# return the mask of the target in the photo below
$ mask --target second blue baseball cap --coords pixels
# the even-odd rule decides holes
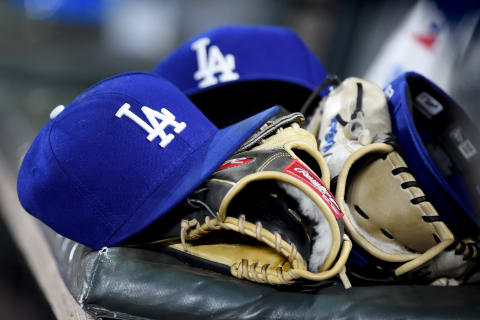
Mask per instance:
[[[393,132],[397,137],[407,163],[424,191],[428,199],[435,207],[444,221],[457,234],[468,234],[477,233],[480,228],[480,173],[478,169],[480,165],[480,131],[475,121],[447,94],[432,82],[418,73],[408,72],[399,76],[389,85],[384,90],[389,99],[389,105],[392,117]]]
[[[228,112],[228,119],[235,119],[266,106],[280,104],[291,111],[298,111],[311,93],[326,78],[326,72],[321,63],[295,32],[287,28],[272,26],[231,25],[214,28],[196,36],[179,47],[157,65],[154,72],[169,80],[183,92],[188,95],[203,112],[216,123]]]
[[[278,107],[274,107],[224,129],[220,130],[207,119],[187,97],[167,81],[158,76],[147,73],[126,73],[101,81],[81,94],[42,129],[32,144],[24,159],[19,173],[17,186],[20,202],[27,211],[64,236],[96,249],[117,244],[140,231],[165,214],[195,189],[256,130],[277,112]]]

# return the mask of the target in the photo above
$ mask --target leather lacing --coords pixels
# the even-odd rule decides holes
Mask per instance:
[[[370,134],[370,133],[364,124],[363,104],[362,100],[363,96],[363,87],[361,83],[357,83],[357,95],[355,108],[350,117],[350,120],[346,121],[337,114],[336,118],[347,130],[352,138],[356,138],[361,144],[365,145],[361,138],[366,142],[370,143],[373,141],[373,137],[367,138],[361,135],[363,133]],[[396,139],[391,132],[386,133],[386,137],[383,142],[390,145],[396,149],[399,147]],[[416,180],[411,180],[409,181],[405,181],[401,183],[401,188],[406,189],[414,187],[417,188],[423,192]],[[404,173],[408,173],[413,177],[409,168],[407,167],[396,167],[390,172],[395,176]],[[410,201],[414,206],[424,202],[429,202],[425,195],[410,199]],[[427,223],[432,223],[441,221],[440,217],[436,216],[422,216],[423,220]],[[355,206],[356,211],[365,219],[369,219],[367,214],[357,206]],[[394,239],[394,236],[383,228],[379,230],[389,239]],[[432,235],[437,244],[440,241],[439,237],[435,234]],[[387,160],[387,154],[379,155],[383,160]],[[360,129],[354,132],[354,124],[357,124]],[[411,252],[416,252],[413,250],[405,246],[406,249]]]
[[[364,90],[361,82],[356,82],[357,94],[355,108],[349,118],[343,119],[338,113],[335,118],[343,127],[343,132],[346,138],[350,140],[357,140],[359,144],[364,146],[369,145],[375,142],[384,143],[392,146],[395,151],[399,148],[395,138],[391,133],[386,132],[376,133],[371,131],[365,124],[365,114],[363,110],[363,102]],[[416,258],[405,263],[395,269],[395,275],[399,276],[422,264],[437,255],[447,247],[453,239],[445,239],[442,241],[438,235],[432,234],[433,239],[437,244],[420,255]],[[421,195],[410,199],[411,205],[418,205],[428,201],[423,192],[416,181],[402,181],[401,187],[404,189],[415,187],[421,191]],[[436,216],[422,216],[423,221],[427,223],[432,223],[441,222],[440,218]],[[406,166],[400,167],[392,169],[392,175],[397,175],[401,173],[410,173]],[[369,215],[356,205],[355,208],[361,218],[369,219]],[[394,237],[392,233],[382,228],[380,230],[386,238],[393,240]],[[388,152],[378,156],[384,160],[387,160]],[[408,247],[404,246],[407,251],[414,253],[418,253]],[[441,233],[443,229],[439,226],[438,231]],[[326,154],[325,158],[332,154]]]
[[[472,239],[466,239],[464,240],[457,240],[449,247],[444,250],[448,251],[455,250],[454,253],[457,255],[463,255],[463,260],[470,262],[480,262],[480,244]]]
[[[351,287],[350,281],[346,275],[346,271],[344,266],[346,261],[337,261],[337,263],[329,272],[313,273],[307,270],[297,269],[299,262],[303,260],[294,244],[285,242],[279,233],[273,233],[274,245],[274,249],[283,256],[286,256],[290,265],[286,271],[286,264],[275,268],[269,263],[264,264],[258,272],[258,261],[251,262],[246,259],[242,259],[240,263],[234,263],[231,267],[231,274],[240,279],[244,278],[256,282],[274,284],[268,277],[269,271],[273,269],[279,281],[283,284],[290,284],[294,282],[289,279],[296,279],[302,277],[306,279],[317,281],[324,280],[339,274],[341,280],[346,289]],[[197,239],[206,234],[212,231],[221,229],[237,231],[244,235],[251,236],[246,232],[245,225],[246,220],[245,215],[240,215],[238,219],[232,219],[227,223],[220,221],[216,218],[205,217],[204,224],[206,228],[196,219],[181,221],[180,239],[184,250],[188,252],[186,241]],[[262,243],[269,243],[272,234],[262,226],[260,221],[255,224],[255,238]],[[194,207],[203,206],[210,214],[214,214],[205,202],[197,199],[188,199],[187,202]],[[351,243],[349,237],[344,234],[344,250],[351,250]]]
[[[188,252],[188,248],[186,244],[187,239],[191,240],[195,239],[212,231],[221,229],[232,230],[230,226],[216,219],[212,219],[206,215],[204,223],[208,228],[207,230],[203,229],[197,219],[187,220],[182,220],[181,225],[180,237],[182,245],[185,251]],[[257,270],[258,262],[251,263],[246,259],[242,259],[241,263],[234,264],[232,268],[237,270],[235,276],[241,279],[244,278],[257,281],[258,282],[268,282],[268,278],[267,271],[273,267],[268,263],[262,266],[260,273]],[[281,236],[278,232],[274,232],[275,250],[283,255],[282,249],[286,249],[282,245],[283,240]],[[246,219],[244,215],[240,215],[238,219],[236,219],[238,231],[242,234],[246,235],[245,226]],[[289,244],[291,248],[287,257],[288,261],[293,265],[294,261],[297,257],[298,250],[294,244],[290,243]],[[255,224],[255,236],[258,241],[265,242],[262,235],[264,231],[263,227],[260,221]],[[284,274],[283,267],[277,267],[275,270],[278,277],[281,283],[286,284],[292,283],[285,279]],[[297,278],[290,268],[288,273],[292,279]],[[249,273],[253,274],[253,279],[250,277]],[[188,236],[191,234],[196,234],[192,237]]]
[[[420,186],[416,180],[412,180],[401,183],[401,188],[404,189],[413,188],[411,187],[417,188],[423,192]],[[411,170],[407,167],[397,167],[391,170],[391,174],[395,176],[402,173],[406,173],[411,175]],[[431,223],[442,222],[441,216],[422,216],[422,220],[426,223]],[[418,205],[424,202],[429,202],[426,196],[422,194],[422,196],[411,198],[410,201],[413,205]],[[432,234],[433,237],[436,243],[438,243],[442,240],[435,234]],[[408,247],[404,247],[408,250],[412,252],[417,252]]]
[[[462,276],[462,282],[467,282],[470,277],[474,274],[479,271],[480,251],[480,245],[477,240],[468,238],[463,240],[457,239],[449,246],[444,251],[450,251],[454,250],[454,254],[457,255],[463,256],[463,260],[467,262],[477,263],[472,269]],[[445,277],[437,279],[430,284],[437,285],[439,284],[451,286],[460,284],[457,279],[453,278]],[[428,277],[432,272],[431,270],[428,270],[428,266],[425,266],[415,272],[415,276],[422,278]]]
[[[413,180],[411,181],[407,181],[402,183],[401,186],[402,189],[407,189],[411,187],[413,187],[417,188],[421,190],[421,189],[417,181]],[[392,170],[392,175],[397,175],[401,173],[407,173],[411,175],[410,169],[407,167],[398,167]],[[415,205],[419,204],[423,202],[428,202],[426,196],[418,196],[420,197],[412,198],[410,202]],[[425,221],[428,222],[436,222],[434,221]]]

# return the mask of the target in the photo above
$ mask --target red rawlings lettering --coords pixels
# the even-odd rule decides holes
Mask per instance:
[[[330,209],[334,216],[338,219],[342,218],[343,214],[339,206],[334,197],[318,176],[306,167],[299,161],[295,159],[283,169],[283,173],[284,172],[296,178],[304,183],[314,190],[323,200],[327,205]]]

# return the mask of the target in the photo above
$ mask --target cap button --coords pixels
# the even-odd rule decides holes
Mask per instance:
[[[53,109],[50,113],[50,119],[53,119],[59,115],[65,108],[65,106],[63,105],[59,105]]]

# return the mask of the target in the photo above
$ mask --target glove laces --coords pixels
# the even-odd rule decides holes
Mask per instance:
[[[458,240],[454,242],[451,246],[445,249],[446,251],[455,250],[454,253],[457,255],[462,255],[464,261],[473,262],[480,262],[480,244],[472,239],[465,239],[463,240]]]
[[[341,83],[340,82],[339,78],[335,75],[327,75],[326,77],[310,95],[301,108],[300,111],[303,115],[307,115],[309,111],[312,106],[315,99],[321,92],[322,91],[329,86],[337,86]]]
[[[240,279],[245,279],[261,283],[275,284],[273,277],[277,279],[282,284],[292,284],[294,279],[301,278],[317,281],[326,280],[338,274],[345,288],[350,289],[351,285],[346,273],[345,266],[347,254],[342,254],[341,257],[330,270],[317,273],[310,272],[299,267],[305,263],[298,250],[294,244],[284,241],[278,232],[273,233],[263,228],[261,222],[253,223],[246,221],[245,215],[240,215],[239,218],[227,217],[222,223],[204,201],[196,199],[190,199],[186,201],[192,206],[197,208],[204,207],[214,218],[206,216],[203,226],[197,219],[187,220],[182,220],[181,225],[180,238],[184,251],[188,252],[187,240],[194,240],[212,231],[222,229],[235,231],[247,236],[253,237],[272,248],[287,259],[282,265],[276,267],[268,263],[260,264],[258,260],[252,262],[244,258],[239,262],[233,263],[230,268],[231,274]],[[344,242],[342,250],[348,253],[352,248],[351,242],[347,235],[344,235]]]

